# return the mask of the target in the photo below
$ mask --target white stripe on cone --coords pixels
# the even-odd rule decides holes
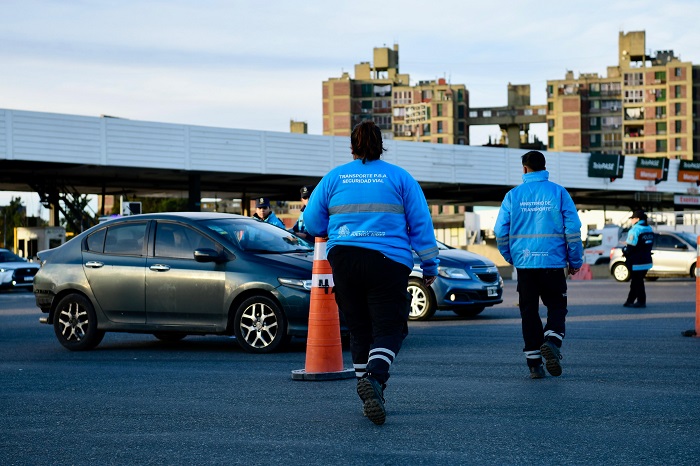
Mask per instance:
[[[316,242],[315,244],[314,255],[314,261],[323,261],[327,260],[326,248],[327,242],[323,241],[325,242]]]
[[[323,288],[330,287],[334,287],[333,274],[312,274],[312,287]]]

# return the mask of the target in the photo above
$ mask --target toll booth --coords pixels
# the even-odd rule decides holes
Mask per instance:
[[[14,231],[14,249],[17,254],[27,259],[35,259],[39,251],[57,247],[66,242],[66,231],[64,227],[50,226],[52,227],[17,227]]]

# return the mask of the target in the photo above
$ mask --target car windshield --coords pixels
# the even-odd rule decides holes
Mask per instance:
[[[298,252],[308,252],[313,251],[313,244],[306,241],[281,228],[253,219],[212,219],[199,222],[214,232],[226,241],[245,251],[259,253],[280,254]]]
[[[15,254],[8,250],[4,250],[0,251],[0,262],[26,262],[26,259],[23,258]]]
[[[693,247],[693,248],[697,249],[697,236],[687,232],[677,232],[675,233],[679,236]]]

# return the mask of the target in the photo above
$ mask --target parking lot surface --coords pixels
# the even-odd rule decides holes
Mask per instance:
[[[376,426],[362,416],[353,380],[318,382],[292,381],[290,371],[304,368],[305,341],[294,340],[289,351],[267,355],[245,354],[230,337],[190,337],[176,344],[160,342],[150,335],[109,334],[95,351],[69,352],[57,342],[51,327],[37,323],[40,313],[29,292],[0,292],[0,465],[191,464],[342,464],[347,465],[524,464],[697,464],[700,453],[700,338],[683,337],[680,332],[693,328],[695,316],[695,281],[676,279],[647,283],[648,307],[642,310],[621,307],[629,287],[611,280],[570,281],[568,330],[563,349],[563,376],[531,381],[523,356],[515,282],[506,280],[504,302],[473,319],[460,318],[449,312],[438,312],[432,321],[410,323],[410,333],[394,365],[386,393],[388,418],[384,426]],[[351,367],[349,351],[343,350],[346,367]]]

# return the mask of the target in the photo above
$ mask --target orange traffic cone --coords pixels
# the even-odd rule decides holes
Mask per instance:
[[[312,283],[308,327],[308,332],[305,369],[292,371],[292,379],[313,381],[322,380],[333,380],[353,378],[355,374],[354,369],[343,369],[342,345],[341,341],[339,315],[338,309],[333,292],[334,285],[332,271],[326,255],[326,239],[316,237],[315,243],[314,258],[312,273]]]

